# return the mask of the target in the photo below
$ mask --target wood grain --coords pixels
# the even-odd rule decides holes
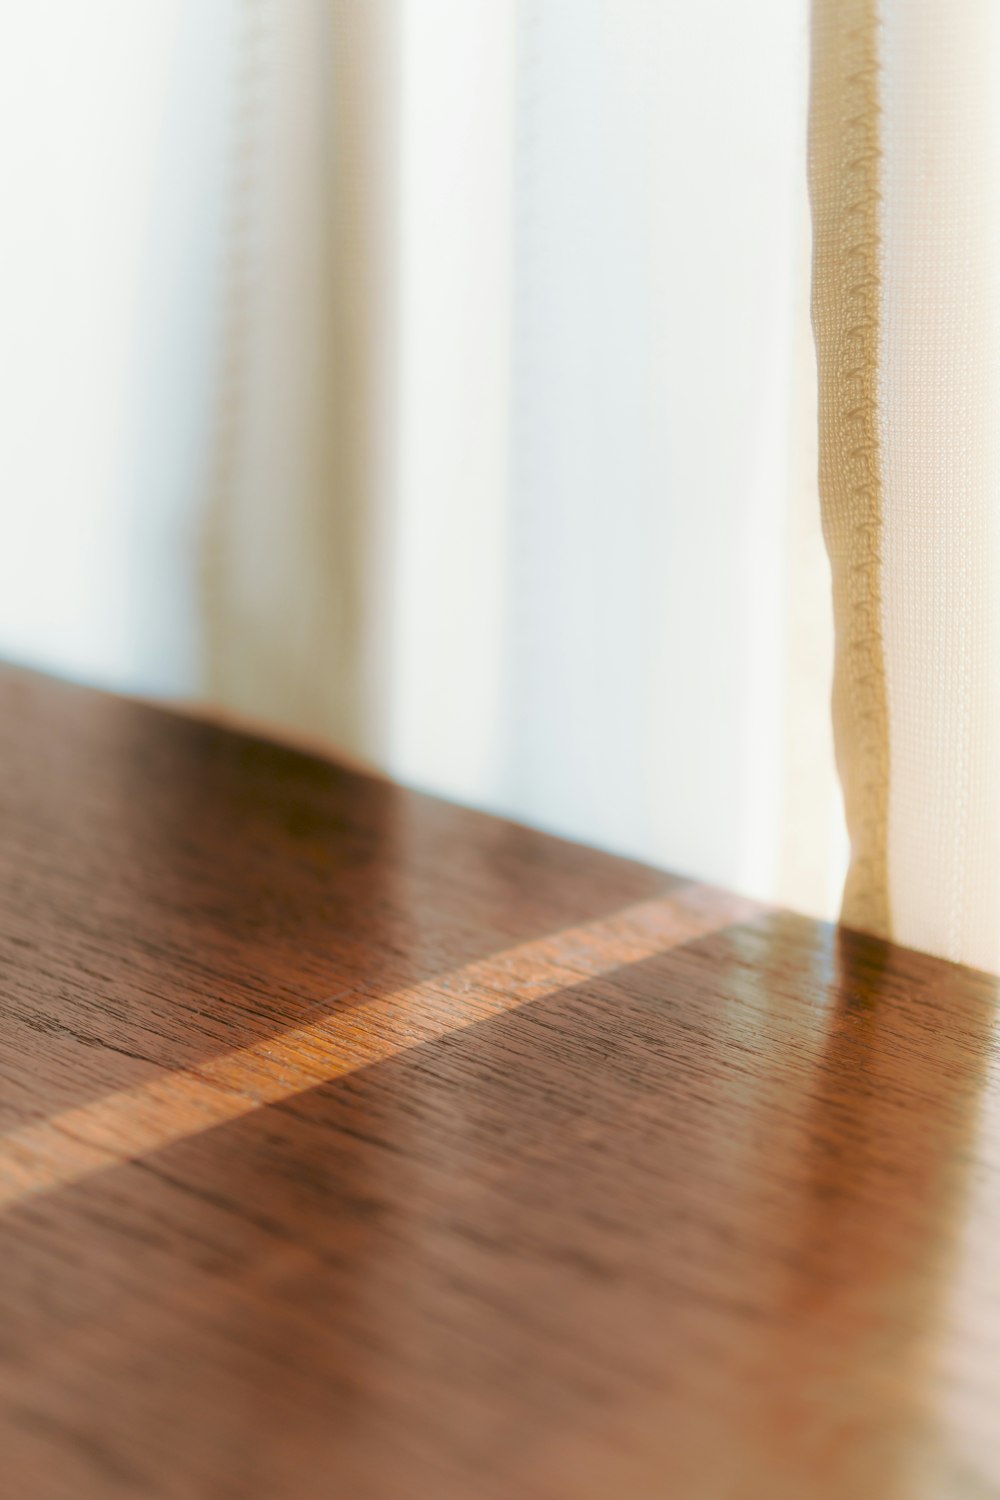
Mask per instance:
[[[124,1496],[378,1500],[646,1500],[655,1497],[979,1497],[1000,1495],[1000,1299],[1000,1095],[993,979],[864,937],[747,903],[198,722],[7,669],[0,673],[0,1493],[33,1500]]]

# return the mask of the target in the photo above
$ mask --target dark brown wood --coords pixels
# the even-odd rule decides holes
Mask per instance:
[[[25,1500],[130,1496],[279,1500],[661,1500],[661,1496],[877,1500],[1000,1495],[1000,1098],[994,979],[783,912],[770,911],[216,727],[9,669],[0,678],[0,1493]]]

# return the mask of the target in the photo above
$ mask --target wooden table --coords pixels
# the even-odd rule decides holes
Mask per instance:
[[[21,1500],[164,1497],[186,1500],[654,1500],[711,1497],[878,1500],[1000,1496],[1000,1101],[994,979],[471,813],[265,742],[9,669],[0,673],[0,1027],[0,1494]]]

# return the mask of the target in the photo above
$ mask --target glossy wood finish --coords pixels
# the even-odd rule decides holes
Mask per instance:
[[[1000,1495],[1000,1097],[993,979],[822,925],[739,901],[222,730],[14,671],[0,672],[0,1493],[30,1500],[127,1496],[371,1500],[644,1500],[699,1497],[979,1497]]]

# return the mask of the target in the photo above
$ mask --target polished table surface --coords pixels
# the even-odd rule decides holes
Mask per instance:
[[[23,1500],[160,1497],[230,1500],[601,1500],[966,1497],[1000,1496],[1000,1084],[994,979],[519,828],[200,722],[5,668],[0,676],[0,1494]]]

